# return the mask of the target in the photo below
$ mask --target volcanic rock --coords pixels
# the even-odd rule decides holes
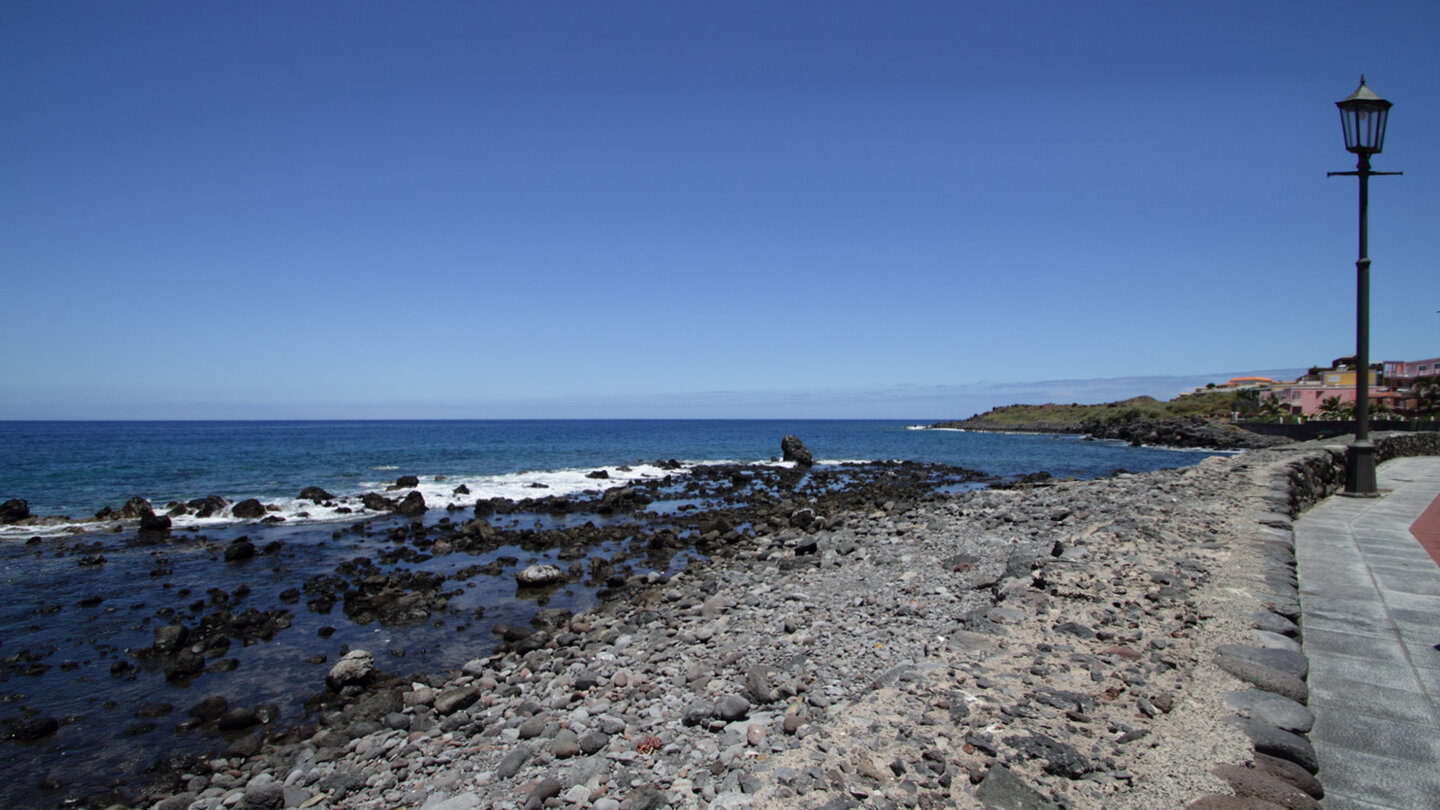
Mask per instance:
[[[257,499],[251,498],[238,503],[230,510],[233,517],[241,519],[256,519],[264,517],[266,513],[264,505]]]
[[[535,564],[527,567],[514,575],[519,586],[523,588],[535,588],[565,582],[565,575],[557,566],[546,564]]]
[[[30,513],[27,501],[20,499],[12,499],[0,504],[0,523],[16,523],[29,517]]]
[[[344,655],[330,670],[326,677],[327,688],[334,692],[339,692],[346,687],[353,686],[364,687],[373,682],[375,671],[373,654],[364,650],[353,650]]]
[[[782,460],[795,462],[798,467],[813,467],[813,455],[798,436],[791,434],[783,437],[781,442]]]
[[[419,491],[411,491],[394,507],[394,511],[399,514],[412,517],[423,514],[427,509],[423,496]]]
[[[316,486],[306,486],[299,494],[299,499],[311,501],[318,504],[324,502],[334,500],[334,496],[323,488]]]

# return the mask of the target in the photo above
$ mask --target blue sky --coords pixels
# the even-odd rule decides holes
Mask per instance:
[[[1351,168],[1333,102],[1354,91],[1361,73],[1395,106],[1380,169],[1407,173],[1371,181],[1372,359],[1440,356],[1440,56],[1440,5],[1432,2],[965,2],[61,3],[8,0],[0,8],[0,269],[4,287],[0,418],[254,418],[615,416],[948,417],[1056,390],[1095,400],[1249,370],[1300,368],[1354,352],[1355,180],[1324,175]]]

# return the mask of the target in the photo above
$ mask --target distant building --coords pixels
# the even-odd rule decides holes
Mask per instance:
[[[1385,378],[1387,385],[1398,387],[1410,387],[1418,378],[1440,376],[1440,357],[1421,360],[1411,361],[1385,361],[1383,365]]]
[[[1355,370],[1341,369],[1334,369],[1323,372],[1320,376],[1322,385],[1326,387],[1348,387],[1352,389],[1356,386],[1357,376]],[[1377,371],[1370,369],[1368,377],[1368,383],[1373,388],[1377,383]]]

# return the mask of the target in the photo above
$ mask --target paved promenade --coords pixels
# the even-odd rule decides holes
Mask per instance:
[[[1309,663],[1310,707],[1316,718],[1310,738],[1318,755],[1326,808],[1367,808],[1440,809],[1440,653],[1434,646],[1440,643],[1440,457],[1399,458],[1381,465],[1378,484],[1384,495],[1373,499],[1331,497],[1306,513],[1295,524],[1304,647]]]

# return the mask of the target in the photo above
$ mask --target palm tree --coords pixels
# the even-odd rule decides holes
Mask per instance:
[[[1416,380],[1412,387],[1417,400],[1416,413],[1421,414],[1433,413],[1440,404],[1440,383],[1435,378],[1427,377]]]
[[[1268,420],[1278,420],[1286,414],[1287,410],[1278,398],[1272,395],[1264,399],[1260,405],[1259,412],[1262,417]]]
[[[1339,421],[1347,418],[1345,414],[1345,406],[1338,395],[1324,398],[1320,407],[1320,416],[1324,419],[1334,421]]]

